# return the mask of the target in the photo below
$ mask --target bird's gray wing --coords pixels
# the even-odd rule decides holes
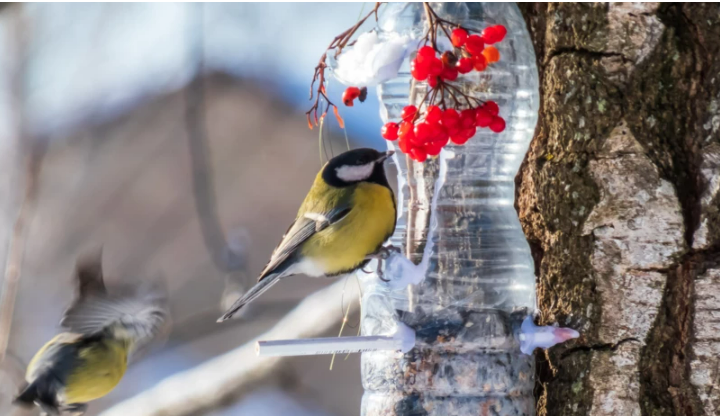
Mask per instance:
[[[217,321],[221,322],[229,319],[245,305],[251,302],[280,280],[282,273],[290,267],[295,261],[294,255],[302,244],[315,234],[345,218],[350,211],[350,207],[342,204],[329,212],[322,213],[316,212],[310,212],[298,217],[283,237],[280,243],[273,253],[268,263],[261,274],[256,284],[230,307]]]
[[[351,208],[347,205],[343,205],[328,212],[309,212],[297,218],[285,234],[280,243],[274,251],[268,263],[260,275],[258,280],[260,281],[270,274],[281,273],[286,268],[290,266],[286,261],[296,252],[300,245],[306,241],[315,234],[340,221],[350,212]]]
[[[96,261],[79,260],[76,274],[77,294],[72,305],[64,312],[60,325],[72,332],[87,335],[97,334],[109,328],[132,341],[131,354],[142,348],[155,338],[168,332],[170,325],[170,317],[166,287],[163,279],[157,279],[139,284],[126,284],[111,288],[116,290],[108,291],[103,280],[99,257],[95,257]]]

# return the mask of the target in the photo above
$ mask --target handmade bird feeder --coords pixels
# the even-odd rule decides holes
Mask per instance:
[[[267,353],[295,354],[350,351],[362,351],[363,416],[535,415],[533,350],[580,336],[575,330],[534,325],[532,317],[536,308],[534,263],[514,207],[514,179],[532,139],[538,115],[539,89],[535,54],[523,19],[515,3],[378,3],[372,13],[335,39],[317,67],[313,85],[317,88],[315,105],[308,112],[308,125],[325,116],[331,107],[342,125],[338,109],[325,95],[325,70],[331,68],[336,79],[348,86],[342,102],[349,107],[367,86],[377,85],[384,125],[382,132],[398,168],[398,226],[390,242],[404,251],[387,259],[382,280],[376,275],[359,273],[363,288],[361,323],[362,337],[278,342],[261,345]],[[350,41],[362,22],[380,11],[377,28]]]

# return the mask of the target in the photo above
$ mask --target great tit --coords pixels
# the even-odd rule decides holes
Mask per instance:
[[[259,276],[258,283],[233,304],[217,322],[226,321],[245,305],[254,300],[276,283],[287,276],[302,274],[312,277],[330,277],[352,272],[362,267],[381,250],[383,244],[395,230],[397,213],[394,195],[386,177],[383,162],[392,155],[391,151],[382,153],[372,149],[363,148],[345,152],[329,160],[318,173],[310,190],[300,208],[295,220],[273,252],[269,261]]]
[[[61,324],[67,331],[59,334],[40,349],[35,355],[28,366],[26,374],[27,384],[13,402],[18,405],[27,406],[38,405],[45,414],[56,415],[66,412],[82,415],[87,408],[87,402],[103,397],[117,385],[125,373],[128,363],[157,336],[169,330],[169,314],[165,287],[157,283],[117,287],[109,294],[103,279],[99,252],[95,255],[80,260],[76,268],[77,294],[75,302],[64,314]]]

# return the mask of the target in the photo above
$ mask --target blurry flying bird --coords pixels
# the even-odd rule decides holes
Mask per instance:
[[[101,262],[101,250],[78,261],[76,271],[77,296],[74,302],[64,315],[60,324],[68,331],[58,335],[42,347],[35,355],[28,366],[26,374],[27,384],[15,400],[15,404],[27,406],[38,405],[47,415],[58,415],[65,411],[75,415],[82,415],[87,408],[87,403],[102,397],[109,393],[122,379],[129,361],[136,357],[152,340],[169,331],[170,323],[166,288],[161,282],[145,283],[137,285],[127,284],[113,288],[112,293],[107,290],[103,277]]]
[[[319,172],[294,221],[274,251],[268,263],[260,275],[258,283],[233,304],[230,309],[217,321],[221,322],[230,318],[245,305],[251,302],[280,280],[292,275],[303,274],[313,277],[330,277],[352,272],[362,267],[373,258],[381,257],[387,251],[381,246],[394,232],[397,214],[394,195],[386,177],[383,162],[394,153],[392,151],[382,153],[372,149],[356,149],[341,154],[328,161]]]

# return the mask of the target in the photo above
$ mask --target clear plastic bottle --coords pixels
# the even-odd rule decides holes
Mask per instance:
[[[396,153],[399,181],[398,204],[400,217],[391,244],[400,247],[416,265],[425,255],[428,266],[423,283],[393,292],[372,276],[363,278],[364,288],[362,327],[364,335],[391,334],[396,319],[416,330],[416,347],[408,353],[376,352],[363,353],[362,374],[365,391],[362,409],[363,416],[534,415],[534,357],[521,354],[517,335],[522,321],[535,307],[535,282],[533,260],[514,208],[514,179],[534,133],[539,108],[538,77],[534,52],[522,15],[514,3],[431,3],[433,9],[443,18],[471,28],[481,29],[493,24],[503,24],[509,32],[497,46],[502,59],[482,73],[472,72],[461,80],[464,93],[499,103],[500,115],[508,122],[505,131],[499,134],[483,128],[464,146],[451,146],[440,158],[421,163],[412,162],[401,153]],[[418,104],[427,87],[425,83],[413,83],[406,62],[398,77],[380,86],[381,114],[384,121],[399,121],[402,108],[409,103]],[[422,3],[388,3],[381,17],[379,35],[390,32],[410,33],[420,39],[428,28]],[[430,210],[434,194],[436,209]]]

